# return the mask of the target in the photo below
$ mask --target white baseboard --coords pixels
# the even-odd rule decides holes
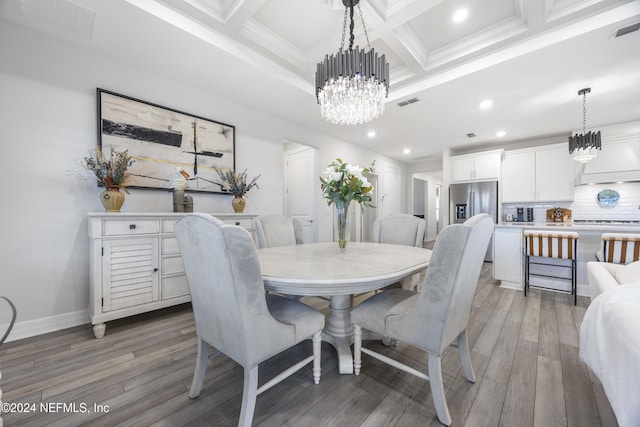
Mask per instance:
[[[66,313],[58,315],[20,322],[16,322],[6,341],[7,342],[18,340],[59,330],[84,324],[87,324],[90,328],[90,317],[87,310],[81,310],[79,311]]]

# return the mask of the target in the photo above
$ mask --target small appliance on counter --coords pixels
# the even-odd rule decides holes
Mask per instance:
[[[526,208],[526,222],[533,222],[534,220],[533,212],[533,208]]]
[[[553,208],[551,209],[547,209],[546,214],[546,222],[572,222],[572,213],[571,209],[561,208]]]
[[[522,207],[517,207],[516,210],[517,214],[516,215],[515,221],[520,222],[524,222],[524,208]]]

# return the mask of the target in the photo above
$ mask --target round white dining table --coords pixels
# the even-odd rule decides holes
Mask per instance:
[[[331,344],[337,351],[340,374],[353,374],[352,354],[350,347],[353,337],[353,327],[351,321],[352,295],[379,289],[423,270],[427,267],[431,256],[431,250],[409,246],[375,243],[350,242],[345,252],[341,252],[335,242],[325,242],[257,249],[263,281],[267,290],[283,294],[307,296],[330,296],[330,311],[326,321],[323,340]]]

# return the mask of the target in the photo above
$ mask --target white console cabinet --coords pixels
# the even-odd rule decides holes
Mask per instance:
[[[96,339],[104,336],[106,327],[105,322],[183,303],[190,301],[190,297],[181,256],[174,232],[174,225],[185,213],[89,213],[88,218],[88,231],[90,242],[90,292],[89,311]],[[211,214],[227,223],[244,227],[254,236],[255,230],[252,220],[258,215],[246,214]]]

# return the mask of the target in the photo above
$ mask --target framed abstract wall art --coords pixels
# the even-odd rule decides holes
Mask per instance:
[[[225,193],[217,182],[220,181],[215,169],[235,169],[235,127],[230,125],[97,88],[98,117],[98,137],[99,145],[106,154],[112,146],[121,151],[126,149],[135,161],[128,170],[131,176],[128,187],[156,189],[169,189],[170,181],[178,177],[178,170],[182,170],[188,174],[186,190],[195,191]]]

